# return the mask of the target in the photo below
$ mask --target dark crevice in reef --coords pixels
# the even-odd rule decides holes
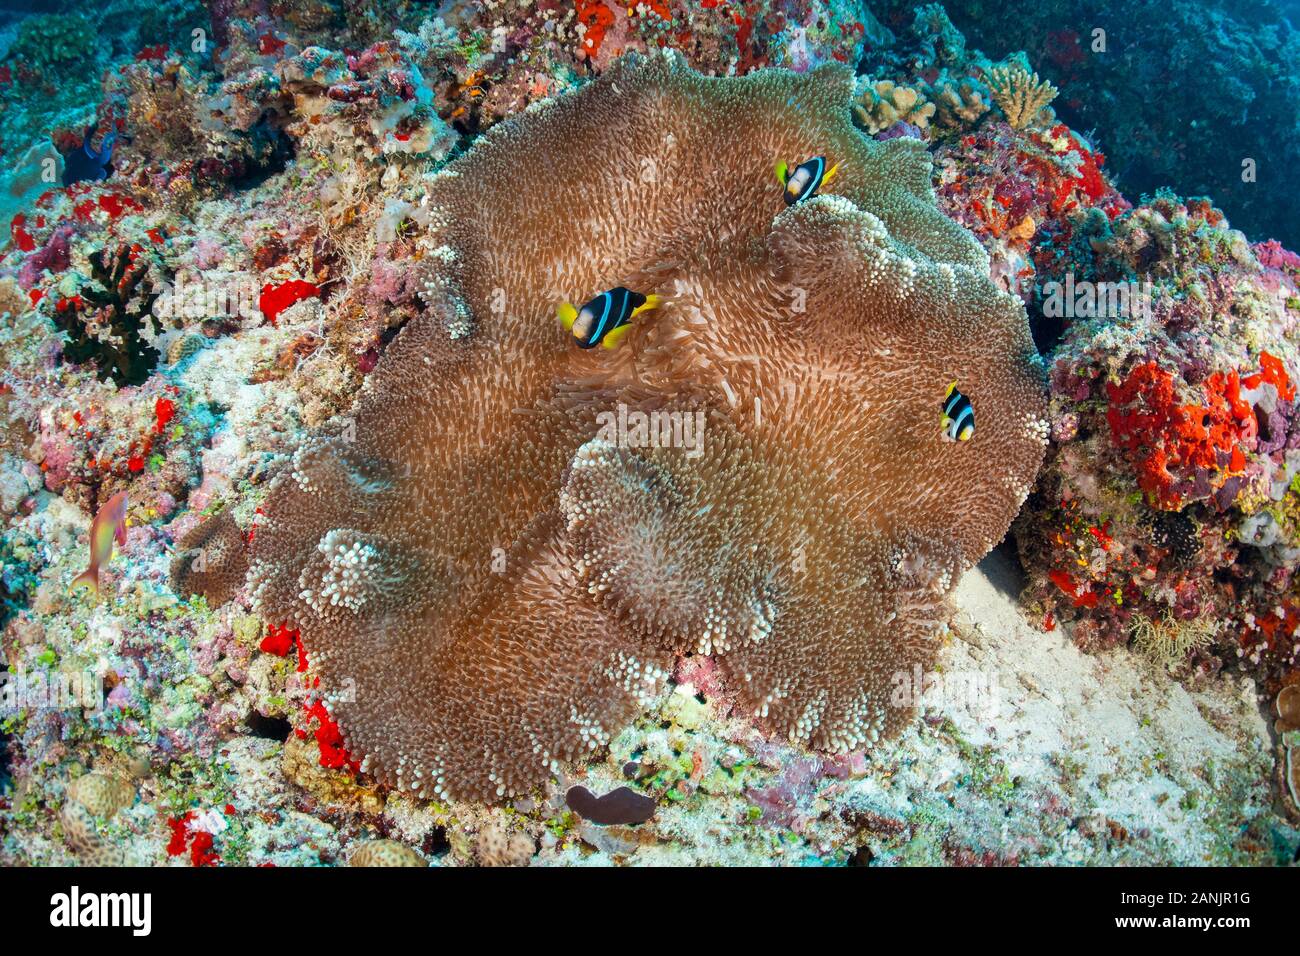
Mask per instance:
[[[0,732],[0,794],[7,793],[11,787],[11,757],[10,748],[12,744],[12,738],[9,734]],[[7,667],[0,666],[0,682],[6,682],[11,678]]]
[[[855,849],[848,859],[847,865],[851,867],[865,867],[871,865],[874,859],[874,854],[868,846],[864,845]]]
[[[292,731],[292,723],[284,718],[268,717],[252,710],[246,721],[246,725],[252,735],[260,738],[282,742],[286,740]]]
[[[14,615],[24,610],[29,606],[31,595],[30,591],[21,584],[15,585],[6,581],[0,581],[0,627],[4,627]]]
[[[455,118],[443,117],[453,129],[462,135],[462,140],[471,141],[483,131],[484,127],[482,112],[482,105],[487,99],[486,94],[492,86],[486,80],[477,85],[482,94],[471,100],[466,110]],[[446,86],[445,91],[449,98],[455,98],[459,83],[453,82]],[[454,150],[450,158],[455,158],[456,153],[463,152],[466,147],[458,144],[458,149]]]
[[[997,589],[1017,600],[1029,582],[1020,557],[1018,546],[1013,535],[1008,533],[990,553],[979,562],[979,566]]]
[[[293,142],[284,131],[273,123],[268,117],[264,117],[248,133],[251,143],[251,159],[230,179],[229,186],[235,192],[251,190],[260,186],[273,176],[283,172],[296,156]]]
[[[384,329],[380,334],[378,348],[381,353],[397,336],[407,324],[410,320],[409,316],[404,318],[399,322],[392,326]]]
[[[426,835],[420,849],[426,857],[433,857],[443,855],[449,852],[451,848],[446,829],[442,827],[435,827]]]
[[[1039,355],[1048,356],[1054,351],[1064,335],[1067,327],[1067,319],[1063,317],[1050,317],[1044,314],[1036,299],[1027,305],[1030,332]]]

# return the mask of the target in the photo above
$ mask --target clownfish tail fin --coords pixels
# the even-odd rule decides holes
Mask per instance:
[[[830,168],[825,174],[822,181],[823,185],[830,183],[835,176],[840,167],[841,164],[837,162],[833,165]]]
[[[633,317],[641,313],[655,309],[663,305],[666,300],[664,297],[656,294],[651,294],[646,296],[645,302],[638,306],[631,312],[629,317]]]
[[[784,186],[788,180],[788,166],[785,160],[778,160],[775,165],[774,170],[778,181]]]

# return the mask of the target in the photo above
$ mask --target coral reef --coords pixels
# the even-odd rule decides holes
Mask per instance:
[[[1168,136],[1169,72],[1119,89],[1099,134],[1071,128],[1099,64],[1078,36],[1006,56],[1005,32],[969,44],[942,7],[839,2],[491,3],[292,3],[117,0],[79,13],[95,40],[45,75],[25,66],[65,26],[29,19],[27,45],[0,55],[0,147],[7,242],[0,257],[0,863],[273,866],[1289,864],[1298,851],[1300,482],[1295,419],[1300,257],[1200,200],[1164,191],[1127,200],[1111,180],[1154,142],[1191,156],[1188,135]],[[553,309],[621,284],[663,297],[614,351],[573,348]],[[127,538],[102,569],[100,596],[71,592],[97,511],[125,491]],[[815,197],[786,209],[771,166],[820,155],[841,168]],[[1224,93],[1257,49],[1266,68],[1288,41],[1233,27],[1244,44],[1203,71]],[[977,414],[971,442],[943,441],[938,405],[954,378]],[[96,157],[112,142],[112,176],[59,185],[87,131]],[[1048,108],[1032,108],[1036,72],[1063,89]],[[1187,37],[1181,49],[1215,49],[1215,38]]]
[[[989,93],[978,81],[971,78],[954,79],[942,74],[931,86],[930,97],[936,108],[934,122],[939,126],[951,129],[973,128],[991,108]]]
[[[1080,276],[1074,311],[1054,361],[1052,379],[1053,444],[1032,508],[1024,513],[1016,530],[1022,553],[1035,575],[1031,589],[1042,610],[1056,620],[1081,619],[1075,633],[1086,645],[1126,640],[1135,617],[1158,621],[1170,616],[1182,626],[1207,616],[1221,623],[1215,640],[1187,646],[1188,658],[1204,671],[1238,663],[1258,673],[1270,695],[1296,666],[1298,653],[1287,590],[1299,553],[1292,514],[1294,465],[1290,421],[1296,391],[1291,376],[1298,356],[1286,333],[1294,321],[1295,277],[1270,248],[1253,249],[1205,200],[1183,201],[1167,192],[1111,220],[1076,213],[1076,226],[1089,240],[1073,243],[1054,266]],[[1099,283],[1138,292],[1127,307],[1119,300],[1088,304]]]
[[[484,827],[479,836],[477,847],[477,859],[480,865],[490,867],[513,866],[526,866],[537,850],[532,837],[523,832],[509,832],[500,822],[493,822]]]
[[[1142,616],[1136,616],[1130,620],[1131,635],[1135,648],[1163,667],[1172,668],[1185,663],[1192,651],[1202,648],[1209,644],[1220,626],[1218,622],[1204,618],[1182,621],[1174,619],[1170,613],[1162,619],[1155,620]]]
[[[4,59],[15,67],[20,75],[27,71],[34,75],[54,80],[71,69],[86,68],[94,57],[97,38],[93,24],[85,17],[76,13],[67,15],[53,14],[33,17],[23,21]]]
[[[1292,67],[1300,47],[1300,31],[1288,4],[1269,0],[1232,4],[1216,0],[1083,0],[1068,7],[1029,0],[965,0],[949,5],[948,12],[972,43],[998,55],[1024,49],[1040,72],[1066,91],[1054,104],[1063,122],[1080,131],[1102,131],[1118,187],[1133,198],[1170,186],[1185,195],[1210,195],[1235,225],[1254,237],[1274,237],[1293,249],[1300,247],[1299,214],[1286,181],[1300,154],[1300,130],[1293,121],[1298,80]],[[901,35],[914,18],[915,0],[879,0],[871,8],[885,26]]]
[[[123,247],[110,257],[106,248],[89,255],[92,283],[82,287],[77,296],[59,303],[54,314],[55,325],[69,337],[62,350],[65,360],[78,364],[92,362],[100,379],[112,379],[118,386],[143,384],[157,365],[159,352],[144,335],[162,331],[152,309],[159,296],[149,278],[149,263],[135,261],[139,250]]]
[[[348,865],[355,867],[426,867],[430,864],[421,855],[404,844],[388,839],[367,841],[357,848],[348,859]]]
[[[854,105],[854,114],[859,123],[871,134],[877,134],[902,122],[924,131],[935,113],[936,105],[926,101],[923,95],[914,89],[898,86],[887,79],[875,83],[867,82],[860,98],[861,102]]]

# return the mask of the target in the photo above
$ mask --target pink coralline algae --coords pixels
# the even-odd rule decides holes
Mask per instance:
[[[70,240],[74,231],[74,225],[65,222],[54,230],[44,246],[32,254],[24,263],[19,273],[19,283],[22,288],[30,290],[36,287],[46,272],[57,274],[69,268],[71,263],[70,254]]]
[[[1293,272],[1300,272],[1300,256],[1284,248],[1275,240],[1270,239],[1264,242],[1256,244],[1252,247],[1260,263],[1265,268]]]

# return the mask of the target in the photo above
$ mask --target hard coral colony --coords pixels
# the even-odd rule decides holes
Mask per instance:
[[[432,866],[604,863],[1292,863],[1300,852],[1300,424],[1300,257],[1275,240],[1250,242],[1210,200],[1161,191],[1129,201],[1106,158],[1137,149],[1075,128],[1100,54],[1064,24],[997,62],[973,47],[953,21],[990,48],[987,4],[762,0],[311,2],[116,0],[104,10],[28,18],[0,39],[0,196],[9,236],[0,263],[0,863]],[[1133,112],[1178,106],[1165,68],[1141,74],[1153,97],[1114,106],[1116,128],[1133,129]],[[1256,70],[1291,33],[1226,34]]]

